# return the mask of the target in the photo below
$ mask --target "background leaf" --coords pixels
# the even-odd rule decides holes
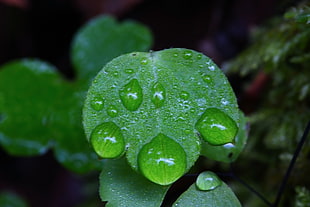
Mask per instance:
[[[1,192],[0,195],[0,206],[3,207],[25,207],[29,206],[27,204],[22,198],[15,194],[10,192]]]
[[[78,78],[87,80],[92,79],[103,66],[112,59],[122,54],[135,51],[147,51],[152,43],[152,36],[149,30],[145,26],[133,21],[126,21],[121,24],[117,23],[114,18],[107,16],[100,16],[88,22],[84,27],[82,27],[75,37],[72,46],[71,56],[72,62],[78,73]]]
[[[20,61],[14,61],[1,67],[0,72],[0,131],[0,141],[5,150],[12,154],[21,156],[36,155],[44,153],[53,144],[50,141],[52,131],[51,124],[52,126],[53,113],[56,109],[54,102],[58,99],[60,92],[60,87],[63,82],[55,68],[47,63],[35,60],[24,60]]]

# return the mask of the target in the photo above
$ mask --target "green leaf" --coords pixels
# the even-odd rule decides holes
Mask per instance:
[[[194,206],[215,207],[241,207],[241,205],[239,201],[235,195],[229,187],[224,183],[221,184],[221,185],[213,190],[205,191],[199,190],[196,186],[196,184],[192,184],[188,190],[183,193],[173,205],[173,207],[187,207]]]
[[[31,156],[45,153],[50,147],[55,147],[55,155],[58,160],[68,168],[76,172],[83,172],[99,168],[99,163],[97,157],[85,139],[83,129],[81,122],[82,105],[84,96],[79,95],[75,92],[76,88],[62,79],[57,72],[54,67],[44,62],[36,60],[22,60],[20,61],[14,61],[3,66],[0,71],[0,118],[0,142],[6,151],[13,155],[24,156]]]
[[[210,159],[217,161],[219,161],[229,163],[235,161],[243,150],[245,146],[247,139],[248,129],[247,131],[246,119],[241,111],[240,110],[240,115],[239,128],[237,134],[235,138],[234,143],[230,143],[223,145],[215,146],[210,144],[206,142],[202,142],[202,146],[201,155],[203,155]]]
[[[0,195],[0,206],[3,207],[25,207],[29,206],[27,204],[22,198],[15,194],[10,192],[1,192]]]
[[[62,82],[59,75],[54,67],[46,63],[34,60],[24,60],[20,61],[13,61],[1,67],[0,72],[0,115],[2,118],[0,121],[0,142],[7,152],[11,154],[22,156],[43,154],[51,146],[50,135],[52,132],[51,125],[53,121],[53,113],[56,109],[53,103],[58,99],[60,92],[60,86]]]
[[[216,108],[229,117],[234,123],[239,123],[239,112],[235,96],[225,76],[209,58],[197,52],[186,49],[169,49],[151,53],[136,52],[120,56],[107,64],[94,80],[88,92],[83,111],[83,122],[88,141],[93,130],[99,125],[105,122],[112,122],[121,129],[127,148],[126,155],[129,163],[135,170],[139,170],[138,163],[142,155],[138,158],[139,152],[145,147],[152,142],[153,138],[162,135],[171,139],[180,146],[175,153],[181,154],[184,149],[186,156],[186,166],[184,173],[194,164],[200,153],[200,138],[195,127],[197,122],[209,108]],[[102,109],[98,110],[92,106],[98,102],[98,98],[104,102]],[[153,171],[160,171],[158,170],[154,164]]]
[[[121,24],[117,23],[114,18],[107,16],[100,16],[88,22],[84,27],[82,27],[76,35],[72,44],[71,58],[74,66],[78,71],[78,78],[89,80],[93,78],[97,73],[107,62],[116,57],[125,53],[136,51],[145,51],[149,49],[152,43],[152,36],[148,28],[134,21],[126,21]]]
[[[142,176],[131,169],[125,159],[120,159],[118,160],[105,160],[104,164],[104,168],[100,175],[100,186],[99,190],[102,201],[108,201],[106,207],[125,207],[129,206],[142,207],[156,207],[160,206],[163,199],[168,189],[168,187],[157,185],[149,181]]]

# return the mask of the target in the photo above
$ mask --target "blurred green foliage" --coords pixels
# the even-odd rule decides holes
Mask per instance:
[[[251,163],[260,163],[264,170],[262,175],[259,170],[257,173],[252,173],[253,178],[258,175],[262,178],[252,185],[260,187],[270,199],[274,199],[279,184],[297,145],[310,118],[310,9],[309,2],[305,1],[298,6],[290,9],[283,16],[274,18],[264,26],[256,29],[253,34],[252,39],[252,44],[236,58],[228,63],[226,69],[228,74],[238,73],[246,80],[250,79],[251,81],[260,74],[266,75],[266,81],[259,87],[263,88],[262,94],[253,94],[259,96],[256,108],[250,112],[249,119],[251,127],[248,143],[244,157],[244,166],[248,166]],[[290,181],[290,185],[310,185],[309,172],[309,163],[310,143],[308,139],[305,145],[295,167],[294,173]],[[283,206],[289,206],[293,205],[293,187],[286,192],[284,197]],[[251,83],[247,82],[243,87]],[[250,206],[257,206],[252,203]]]

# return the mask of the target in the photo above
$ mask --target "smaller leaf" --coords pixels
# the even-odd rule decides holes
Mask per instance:
[[[105,160],[104,164],[104,168],[100,175],[100,183],[99,190],[100,196],[103,201],[108,201],[105,207],[126,207],[130,206],[141,207],[159,207],[161,204],[168,189],[168,187],[155,184],[151,182],[144,177],[133,170],[129,166],[125,159],[120,159],[116,160]]]
[[[139,154],[138,159],[139,168],[142,173],[151,181],[161,185],[168,185],[172,183],[182,176],[186,169],[186,156],[185,152],[181,146],[176,142],[163,134],[159,134],[159,135],[152,139],[150,143],[144,145]]]
[[[239,201],[231,189],[224,183],[218,187],[213,190],[205,191],[204,191],[197,189],[196,184],[192,184],[188,190],[183,193],[173,205],[173,207],[185,207],[194,206],[215,207],[241,207],[241,205]]]
[[[201,190],[207,191],[208,190],[213,190],[218,187],[222,184],[222,182],[218,176],[214,173],[210,171],[206,171],[202,173],[198,176],[198,177],[196,181],[196,186]]]

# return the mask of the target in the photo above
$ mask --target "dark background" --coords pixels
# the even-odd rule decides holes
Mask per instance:
[[[100,14],[111,14],[121,21],[125,19],[133,19],[147,25],[153,33],[154,39],[153,50],[159,50],[174,47],[180,47],[192,49],[202,52],[213,59],[219,65],[239,54],[250,42],[249,35],[254,28],[264,23],[274,16],[281,15],[290,6],[295,5],[299,1],[253,0],[129,0],[5,0],[0,0],[0,65],[14,59],[29,57],[35,57],[49,62],[56,66],[68,79],[74,79],[75,75],[71,67],[69,55],[71,39],[78,28],[91,18]],[[11,157],[0,148],[0,191],[5,190],[16,192],[24,197],[31,206],[37,207],[103,206],[99,201],[96,185],[92,181],[97,184],[97,174],[79,175],[70,173],[55,161],[51,152],[39,157],[27,158]],[[232,84],[238,96],[238,83],[236,79]]]

